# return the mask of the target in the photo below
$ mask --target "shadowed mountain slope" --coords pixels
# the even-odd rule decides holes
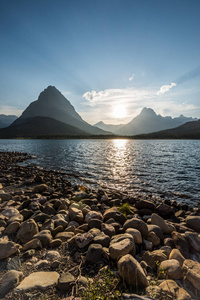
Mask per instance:
[[[164,130],[161,131],[148,134],[143,134],[135,136],[134,137],[134,138],[147,139],[200,139],[200,120],[195,121],[189,122],[188,122],[178,127],[172,129]]]

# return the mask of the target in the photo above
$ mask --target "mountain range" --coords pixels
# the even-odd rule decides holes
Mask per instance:
[[[200,120],[185,117],[182,115],[176,118],[158,116],[151,108],[143,108],[140,114],[134,118],[128,124],[110,125],[99,122],[93,126],[84,121],[71,104],[54,86],[49,86],[42,92],[41,92],[37,100],[32,102],[24,111],[20,117],[0,115],[0,127],[3,122],[3,128],[6,124],[10,125],[8,127],[0,129],[0,138],[56,138],[79,137],[114,137],[129,136],[132,138],[185,138],[200,138]]]
[[[15,121],[18,117],[14,115],[8,115],[0,114],[0,128],[4,128],[7,127]]]
[[[115,125],[107,125],[102,122],[100,122],[94,125],[95,126],[101,129],[112,132],[113,133],[119,135],[128,136],[132,136],[145,133],[149,133],[158,131],[177,127],[184,124],[184,123],[198,120],[195,118],[189,118],[182,115],[178,116],[180,117],[173,118],[169,116],[165,117],[160,116],[162,115],[158,115],[150,108],[145,108],[147,107],[143,108],[140,114],[134,118],[128,123],[127,124]]]

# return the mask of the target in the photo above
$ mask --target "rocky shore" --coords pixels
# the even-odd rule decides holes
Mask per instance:
[[[200,299],[200,209],[167,200],[159,202],[150,197],[138,196],[131,196],[118,191],[94,190],[81,186],[73,185],[65,178],[65,174],[36,167],[24,167],[16,164],[30,158],[28,154],[12,152],[0,152],[0,298],[7,299],[136,299],[176,299],[181,300]]]

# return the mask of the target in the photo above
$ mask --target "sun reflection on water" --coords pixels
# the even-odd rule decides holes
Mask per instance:
[[[127,140],[121,139],[119,140],[113,140],[113,145],[111,153],[109,153],[111,165],[111,171],[114,178],[115,179],[122,181],[124,180],[122,179],[126,176],[127,172],[127,162],[128,158],[127,145]]]

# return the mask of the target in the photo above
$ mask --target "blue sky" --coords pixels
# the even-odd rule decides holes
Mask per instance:
[[[158,114],[176,116],[181,114],[200,118],[200,20],[199,16],[200,6],[200,1],[196,0],[95,0],[0,0],[0,113],[13,114],[19,114],[49,85],[54,85],[62,92],[84,119],[90,123],[94,123],[102,120],[108,123],[125,123],[137,115],[144,106],[153,108]]]

